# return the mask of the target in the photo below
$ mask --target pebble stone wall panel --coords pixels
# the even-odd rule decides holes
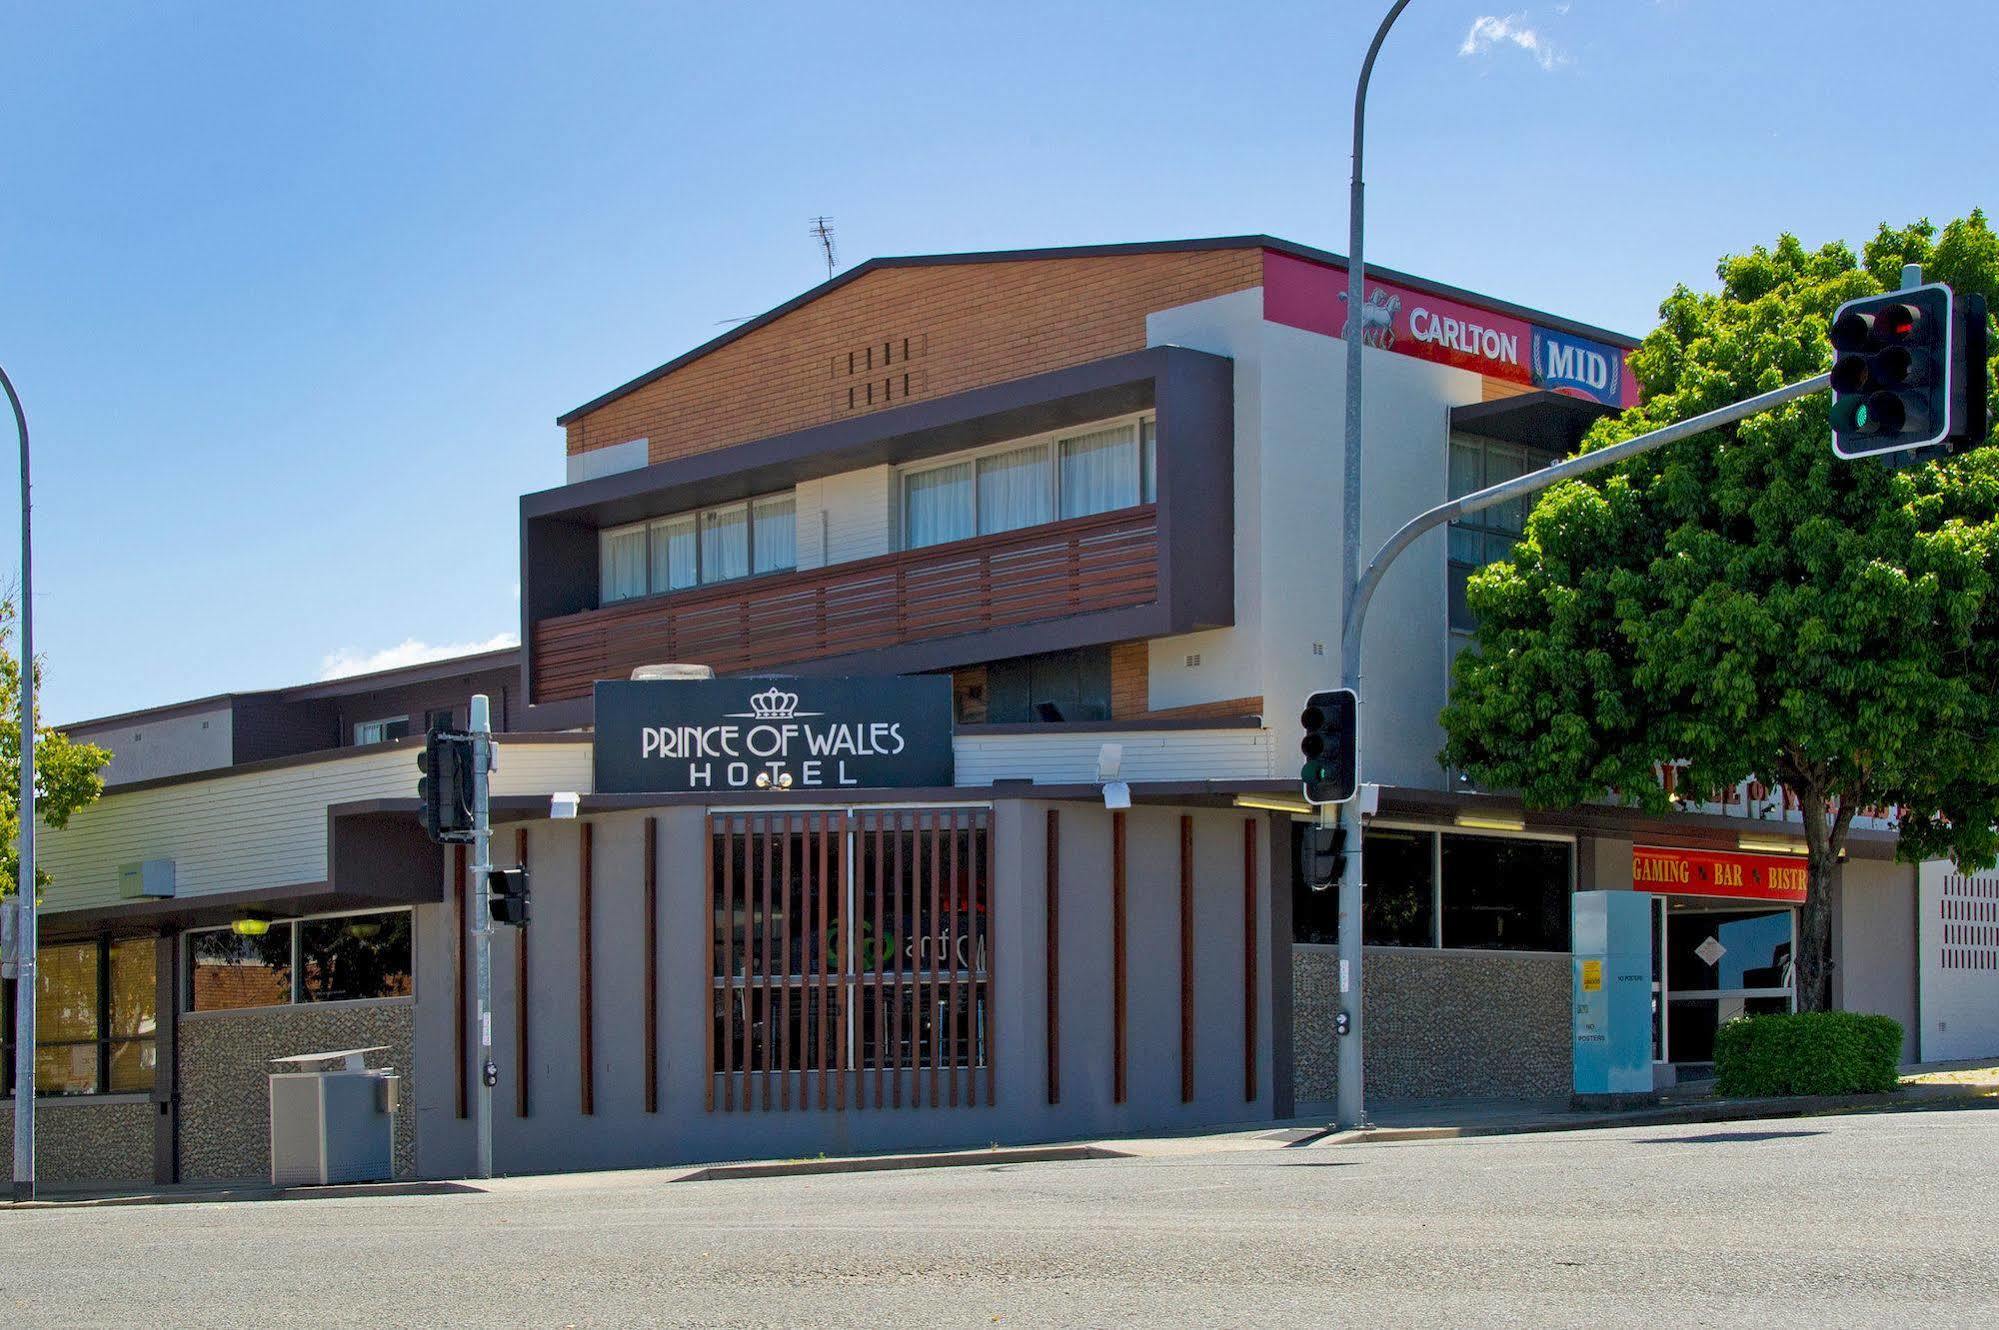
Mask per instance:
[[[1366,1092],[1369,1100],[1452,1098],[1558,1098],[1571,1093],[1571,961],[1567,955],[1445,950],[1367,950],[1364,966]],[[1333,947],[1300,945],[1293,948],[1295,1094],[1299,1105],[1335,1099],[1338,1062],[1333,1029],[1338,963]]]
[[[235,1181],[269,1176],[269,1118],[268,1077],[273,1057],[387,1044],[388,1053],[369,1055],[369,1066],[392,1066],[404,1079],[395,1127],[395,1173],[400,1179],[415,1176],[415,1103],[413,1076],[413,1005],[409,1000],[395,999],[364,1003],[296,1006],[181,1016],[179,1081],[181,1098],[180,1157],[182,1181]]]
[[[149,1101],[52,1103],[42,1100],[36,1115],[36,1175],[38,1185],[56,1186],[87,1183],[151,1183],[154,1179],[154,1122],[158,1107]],[[7,1177],[12,1177],[13,1107],[10,1101],[0,1105],[0,1163]]]

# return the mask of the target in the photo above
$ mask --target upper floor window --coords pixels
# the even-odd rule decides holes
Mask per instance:
[[[1450,523],[1448,537],[1448,620],[1454,648],[1462,646],[1476,628],[1476,620],[1467,606],[1466,589],[1471,572],[1507,556],[1522,537],[1530,502],[1525,496],[1488,508]],[[1456,498],[1539,469],[1551,460],[1533,450],[1493,441],[1459,437],[1450,443],[1449,498]]]
[[[600,604],[796,567],[795,498],[787,492],[600,531]]]
[[[1016,441],[907,470],[903,473],[901,515],[904,548],[915,548],[1119,509],[1153,501],[1156,496],[1156,425],[1147,417],[1029,441]]]
[[[409,720],[407,715],[359,722],[354,725],[354,744],[358,746],[385,742],[405,737],[409,732]]]

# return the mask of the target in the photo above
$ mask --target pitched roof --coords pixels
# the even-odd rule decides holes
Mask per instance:
[[[879,269],[1081,258],[1117,257],[1163,253],[1262,248],[1344,268],[1346,257],[1265,234],[1175,240],[872,258],[557,417],[557,426],[565,426],[579,417],[626,396],[824,296]],[[1622,347],[1636,347],[1637,338],[1391,269],[1369,264],[1368,273],[1430,294],[1459,300]]]

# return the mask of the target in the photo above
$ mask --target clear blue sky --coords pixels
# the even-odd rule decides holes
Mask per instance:
[[[843,266],[879,255],[1266,232],[1343,252],[1352,78],[1384,0],[1309,3],[713,4],[657,5],[6,3],[1,65],[0,358],[24,394],[36,442],[37,636],[49,662],[46,716],[61,721],[217,692],[301,682],[393,652],[483,643],[517,628],[516,496],[561,482],[563,441],[553,416],[805,289],[823,275],[806,219],[832,215]],[[1863,239],[1878,222],[1999,207],[1999,144],[1987,98],[1999,13],[1987,0],[1577,0],[1495,9],[1489,0],[1414,0],[1386,47],[1370,110],[1370,257],[1384,264],[1638,334],[1674,281],[1710,282],[1715,258],[1793,229],[1810,241]],[[1911,93],[1837,82],[1883,47],[1890,14],[1934,50],[1910,60]],[[9,484],[0,550],[19,548]]]

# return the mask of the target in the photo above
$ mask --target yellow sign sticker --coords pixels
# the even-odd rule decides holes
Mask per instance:
[[[1603,961],[1599,959],[1584,959],[1582,963],[1582,988],[1584,992],[1601,992],[1603,981]]]

